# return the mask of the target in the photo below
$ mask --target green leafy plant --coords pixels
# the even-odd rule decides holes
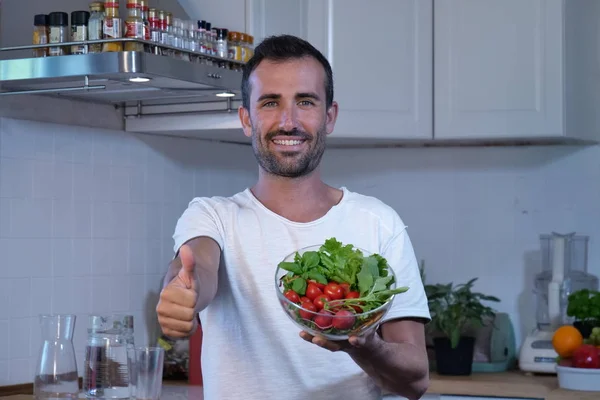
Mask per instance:
[[[581,289],[570,294],[568,297],[567,316],[575,318],[576,321],[588,322],[600,322],[600,292],[586,289]]]
[[[472,291],[473,286],[477,279],[476,277],[466,283],[455,285],[453,283],[443,284],[425,285],[429,308],[432,317],[431,328],[449,338],[451,343],[451,348],[456,348],[462,336],[468,328],[475,326],[483,326],[486,317],[493,317],[495,314],[495,310],[488,306],[482,305],[482,301],[500,302],[499,298]]]

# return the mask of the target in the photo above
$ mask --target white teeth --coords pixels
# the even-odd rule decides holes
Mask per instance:
[[[290,146],[297,145],[301,144],[303,142],[300,140],[274,140],[274,144],[275,143],[279,145],[286,145]]]

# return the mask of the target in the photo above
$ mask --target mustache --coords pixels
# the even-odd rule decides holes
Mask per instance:
[[[298,138],[306,140],[312,139],[311,135],[310,135],[303,131],[296,129],[294,129],[289,131],[283,130],[279,130],[270,132],[266,135],[266,139],[271,141],[274,137],[279,136],[286,136]]]

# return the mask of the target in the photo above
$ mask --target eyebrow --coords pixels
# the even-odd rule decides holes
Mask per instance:
[[[296,99],[301,98],[309,98],[313,99],[317,101],[320,101],[320,96],[317,94],[313,92],[300,92],[302,93],[297,93],[295,96]],[[257,99],[257,102],[261,102],[265,100],[277,100],[281,99],[282,96],[279,94],[271,93],[267,93],[262,95]]]

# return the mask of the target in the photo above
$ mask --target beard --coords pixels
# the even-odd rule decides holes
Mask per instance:
[[[295,129],[291,131],[286,131],[280,130],[267,133],[264,137],[259,133],[253,125],[252,129],[252,145],[256,159],[263,170],[273,175],[290,178],[297,178],[305,176],[314,171],[320,163],[326,147],[326,127],[324,123],[314,136],[302,131]],[[304,151],[276,152],[269,149],[272,139],[277,136],[287,136],[291,139],[302,139],[306,141],[302,144],[307,147]]]

